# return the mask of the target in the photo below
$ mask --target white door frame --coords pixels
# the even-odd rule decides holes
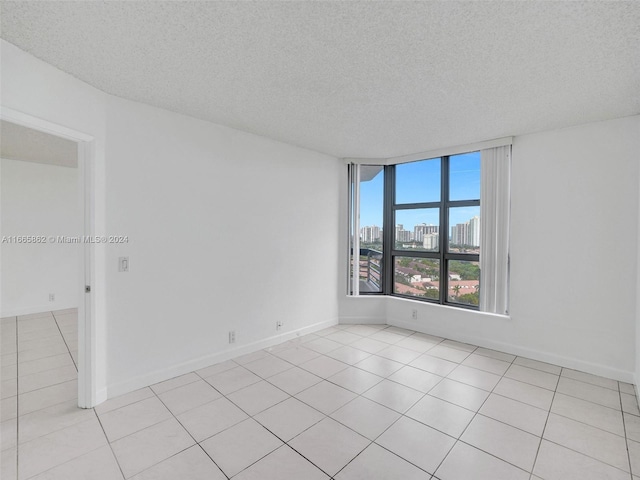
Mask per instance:
[[[83,247],[79,249],[79,273],[78,285],[79,291],[78,318],[78,405],[82,408],[89,408],[95,406],[97,399],[96,333],[93,294],[85,292],[85,286],[92,286],[95,272],[92,267],[95,257],[95,243],[81,243]],[[2,106],[0,110],[0,119],[70,140],[78,143],[78,172],[79,202],[83,218],[83,235],[87,237],[94,235],[94,199],[92,187],[93,183],[95,152],[95,138],[90,135]]]

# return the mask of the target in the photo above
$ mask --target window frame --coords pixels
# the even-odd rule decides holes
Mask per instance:
[[[449,301],[448,297],[449,285],[449,262],[458,260],[480,262],[480,254],[449,252],[449,209],[460,207],[480,207],[480,198],[469,200],[450,200],[450,158],[456,154],[422,159],[415,162],[440,159],[440,179],[441,185],[440,200],[436,202],[406,203],[396,204],[396,168],[398,164],[387,165],[384,169],[383,244],[383,282],[380,294],[473,310],[479,310],[479,305],[472,305]],[[414,250],[396,250],[395,231],[395,224],[396,212],[400,210],[414,210],[421,208],[439,208],[438,244],[439,248],[437,252]],[[394,292],[395,276],[395,257],[424,258],[439,260],[440,264],[440,276],[439,299],[402,294]]]

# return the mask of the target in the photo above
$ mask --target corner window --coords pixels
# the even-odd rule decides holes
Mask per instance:
[[[351,205],[351,257],[349,282],[351,295],[382,294],[508,315],[508,278],[509,266],[508,239],[511,148],[508,144],[467,153],[452,155],[393,165],[350,165]]]
[[[388,292],[394,295],[423,299],[432,302],[477,308],[479,304],[480,274],[479,262],[480,250],[480,152],[475,152],[462,155],[450,156],[386,167],[394,200],[387,205],[389,219],[393,218],[394,231],[387,254],[389,261],[394,267],[394,276]]]

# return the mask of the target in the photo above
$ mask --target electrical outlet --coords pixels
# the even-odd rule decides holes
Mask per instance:
[[[283,326],[283,322],[281,321],[277,321],[276,324],[276,330],[281,330],[282,326]]]
[[[236,339],[236,336],[235,331],[229,331],[229,343],[231,344],[235,343]]]
[[[413,309],[412,312],[412,318],[413,320],[417,320],[418,318],[418,313],[417,309]]]
[[[51,302],[55,301],[55,295],[54,293],[50,293],[49,296],[49,301]]]

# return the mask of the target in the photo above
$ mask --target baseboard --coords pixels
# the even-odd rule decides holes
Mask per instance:
[[[2,310],[0,314],[0,318],[12,317],[52,311],[64,310],[66,309],[77,308],[77,304],[58,304],[54,302],[49,303],[40,306],[19,308],[16,309]]]
[[[108,398],[112,398],[145,387],[228,360],[285,342],[289,340],[333,326],[338,324],[338,320],[335,319],[318,323],[296,330],[276,335],[222,352],[207,355],[178,364],[171,367],[162,369],[109,385],[100,403]]]
[[[357,324],[379,325],[383,325],[387,323],[386,317],[376,317],[354,316],[341,316],[339,319],[339,324],[346,324],[350,325]]]
[[[101,388],[103,389],[100,389],[96,392],[95,403],[94,407],[102,403],[107,400],[107,389],[105,388]]]
[[[624,382],[635,384],[635,372],[622,370],[555,354],[521,346],[458,333],[454,337],[447,329],[429,328],[422,328],[414,322],[392,319],[388,319],[389,325],[416,331],[482,347],[499,351],[506,353],[556,365]]]

